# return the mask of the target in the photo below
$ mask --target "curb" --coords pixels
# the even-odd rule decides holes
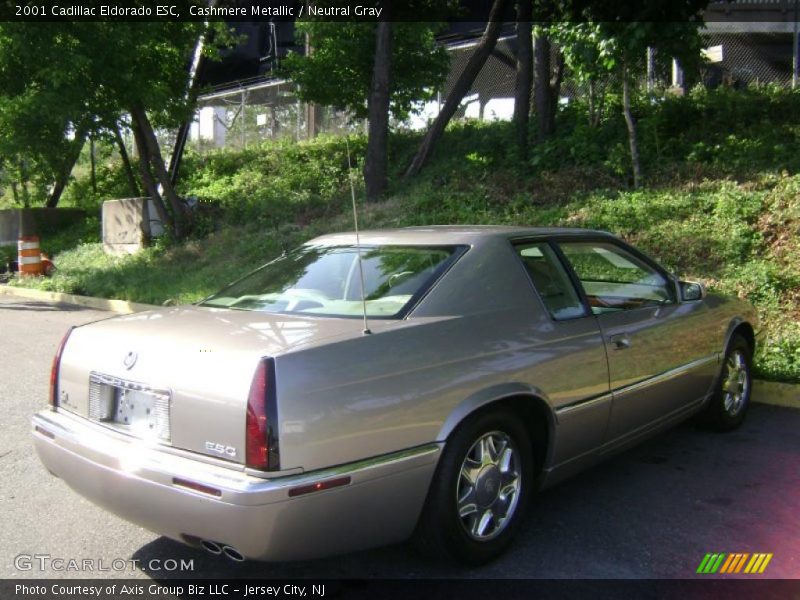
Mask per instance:
[[[124,314],[139,312],[161,308],[160,306],[119,300],[92,297],[58,292],[53,292],[27,288],[12,287],[4,284],[0,289],[0,295],[14,296],[47,302],[66,303]]]
[[[52,292],[26,288],[10,287],[6,285],[0,287],[0,295],[9,295],[50,302],[58,302],[78,305],[96,309],[110,311],[122,314],[126,314],[162,308],[161,306],[117,300],[99,298],[56,292]],[[800,384],[793,384],[760,380],[754,380],[753,386],[752,400],[757,403],[792,408],[800,408]]]
[[[758,380],[754,380],[753,385],[752,397],[753,401],[758,403],[791,408],[800,408],[800,384],[795,384]]]

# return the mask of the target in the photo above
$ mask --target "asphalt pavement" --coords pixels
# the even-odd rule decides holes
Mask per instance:
[[[692,578],[706,552],[773,553],[764,578],[800,578],[800,410],[754,403],[743,427],[728,434],[709,433],[687,423],[535,497],[518,540],[505,556],[477,570],[431,563],[418,557],[408,545],[386,547],[328,559],[294,563],[237,563],[189,548],[128,523],[92,505],[44,470],[32,449],[29,416],[46,405],[51,360],[60,339],[68,326],[108,317],[111,313],[79,307],[0,296],[0,404],[5,412],[0,424],[0,495],[3,509],[0,513],[0,577],[106,578],[117,577],[156,578],[182,577],[339,578]],[[69,560],[90,560],[96,571],[69,570]],[[192,571],[169,571],[172,561],[192,561]]]

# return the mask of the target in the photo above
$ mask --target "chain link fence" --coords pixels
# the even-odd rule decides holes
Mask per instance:
[[[324,107],[303,102],[298,98],[295,84],[285,80],[276,80],[216,92],[199,97],[195,120],[190,130],[190,145],[200,152],[219,147],[246,148],[266,140],[290,139],[296,141],[311,138],[320,133],[343,134],[363,129],[363,123],[353,122],[346,112],[332,107]]]
[[[789,31],[740,31],[741,24],[714,23],[714,28],[705,35],[706,46],[715,61],[707,64],[707,83],[711,85],[725,84],[734,86],[770,84],[774,84],[787,87],[793,85],[793,65],[796,58],[796,48],[793,53],[793,33]]]
[[[222,90],[200,97],[195,121],[190,132],[190,146],[201,152],[220,147],[246,148],[266,140],[292,139],[296,141],[313,138],[316,134],[343,134],[365,130],[366,122],[353,120],[346,111],[304,103],[298,98],[295,84],[286,80],[274,80]],[[735,87],[770,84],[788,87],[793,84],[793,23],[715,23],[705,31],[706,62],[701,73],[685,78],[678,65],[644,56],[637,85],[651,90],[680,86],[696,78],[709,87],[728,85]],[[455,119],[510,120],[513,114],[515,75],[516,38],[512,34],[501,38],[456,113]],[[422,130],[438,113],[444,100],[464,68],[477,43],[472,40],[449,46],[450,72],[436,99],[421,106],[419,112],[407,121],[392,125]],[[594,83],[593,90],[564,71],[559,98],[562,103],[602,92],[617,83],[611,75]]]

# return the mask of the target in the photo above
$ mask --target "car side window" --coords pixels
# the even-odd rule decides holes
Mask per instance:
[[[613,311],[633,309],[645,306],[664,304],[672,301],[671,286],[664,276],[655,269],[624,249],[612,243],[596,242],[563,242],[558,245],[575,272],[583,287],[594,314]]]
[[[556,320],[570,319],[586,316],[586,311],[574,286],[563,266],[553,250],[546,242],[538,243],[524,243],[516,245],[515,248],[539,295],[550,314]]]

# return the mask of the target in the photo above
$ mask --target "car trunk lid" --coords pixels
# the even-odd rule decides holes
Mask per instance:
[[[360,321],[352,319],[316,318],[190,306],[139,313],[106,320],[75,329],[70,336],[60,364],[59,407],[129,435],[241,464],[245,461],[246,414],[250,387],[260,360],[326,341],[363,335]],[[378,329],[390,328],[391,322],[378,323]]]

